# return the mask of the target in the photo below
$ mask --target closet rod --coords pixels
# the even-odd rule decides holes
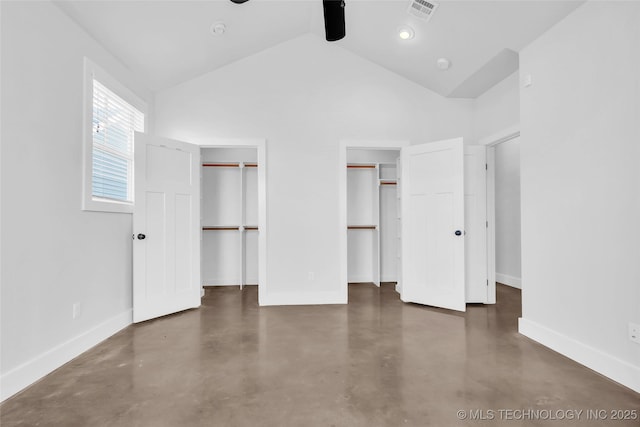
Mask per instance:
[[[239,163],[203,163],[202,166],[205,167],[239,167]]]
[[[349,164],[348,163],[347,168],[362,169],[374,169],[377,167],[374,165],[365,165],[353,164]]]
[[[238,230],[241,228],[238,226],[214,226],[212,227],[202,227],[202,230],[205,231],[211,231],[230,230]]]
[[[256,226],[245,226],[244,229],[247,230],[258,230],[258,227]]]
[[[347,226],[347,229],[362,230],[375,230],[377,227],[374,225],[364,225],[362,226]]]
[[[397,185],[397,182],[391,181],[384,181],[380,182],[380,185]]]
[[[258,164],[256,163],[245,163],[244,166],[247,167],[258,167]]]

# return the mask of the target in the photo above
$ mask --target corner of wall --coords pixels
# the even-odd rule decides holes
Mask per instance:
[[[128,310],[76,336],[50,349],[3,374],[0,378],[1,387],[0,392],[0,401],[4,401],[42,378],[121,330],[132,324],[132,310]]]
[[[474,137],[474,144],[491,137],[507,128],[512,128],[519,125],[520,121],[520,113],[519,72],[517,71],[512,74],[477,98],[473,100],[472,117],[472,130]]]
[[[640,368],[593,347],[557,332],[531,320],[521,317],[519,321],[518,329],[519,333],[611,379],[635,391],[640,393]]]

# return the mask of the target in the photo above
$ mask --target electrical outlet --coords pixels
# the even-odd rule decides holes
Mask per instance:
[[[629,334],[629,338],[630,340],[640,344],[640,325],[635,323],[629,322],[628,330]]]
[[[79,302],[72,304],[72,318],[74,319],[78,319],[76,318],[80,317],[81,311],[80,313],[81,305]]]
[[[308,280],[310,281],[314,281],[315,279],[315,273],[313,272],[309,272],[308,275]]]

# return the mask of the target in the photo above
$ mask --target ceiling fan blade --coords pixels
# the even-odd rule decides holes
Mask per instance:
[[[344,38],[346,33],[345,24],[345,4],[344,0],[323,0],[326,40],[329,41],[336,41]]]

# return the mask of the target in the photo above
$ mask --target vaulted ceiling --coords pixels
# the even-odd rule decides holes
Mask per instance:
[[[347,36],[334,44],[348,50],[444,96],[467,98],[475,98],[518,69],[517,52],[580,5],[582,1],[503,0],[499,1],[468,0],[441,0],[430,21],[426,22],[407,13],[411,0],[346,0],[346,20]],[[228,0],[144,0],[134,1],[112,0],[57,0],[55,3],[154,90],[162,90],[283,42],[310,32],[324,37],[322,0],[251,0],[243,4],[236,4]],[[409,25],[416,34],[411,40],[401,40],[398,36],[398,26]],[[227,30],[221,35],[212,35],[211,26],[218,22],[223,22]],[[436,67],[437,58],[448,58],[451,68],[445,72]]]

